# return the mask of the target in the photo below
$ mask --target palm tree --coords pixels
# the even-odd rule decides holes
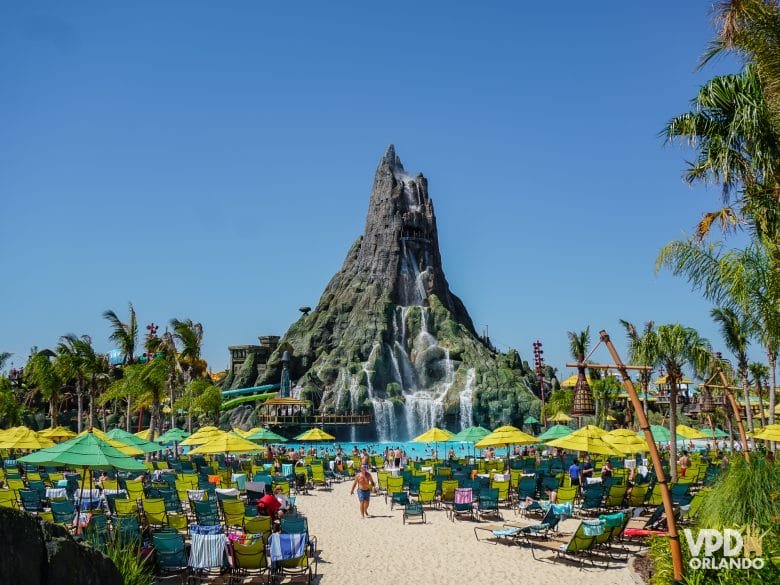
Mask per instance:
[[[727,308],[716,308],[711,311],[711,317],[720,327],[722,337],[727,349],[735,356],[742,384],[746,415],[750,433],[754,430],[751,406],[749,400],[750,395],[748,381],[748,359],[749,333],[747,320],[732,309]]]
[[[153,439],[159,432],[161,428],[161,420],[160,416],[162,400],[164,393],[167,374],[167,367],[163,359],[155,359],[145,364],[136,364],[125,367],[123,377],[110,384],[107,391],[101,396],[100,401],[105,402],[116,399],[124,399],[128,396],[139,405],[150,407],[151,417],[149,430],[150,434],[149,441]]]
[[[665,265],[676,275],[684,275],[695,290],[700,290],[705,298],[721,306],[733,309],[745,317],[750,333],[765,349],[769,365],[772,384],[769,389],[770,423],[774,421],[777,354],[780,349],[780,264],[774,262],[763,246],[755,244],[743,250],[730,250],[725,252],[716,244],[687,241],[675,241],[662,248],[656,263],[656,270]]]
[[[767,106],[771,113],[771,122],[777,129],[780,118],[780,57],[776,48],[780,45],[780,9],[776,2],[763,0],[727,0],[717,5],[716,15],[721,25],[718,37],[711,45],[710,49],[705,55],[704,62],[723,51],[733,52],[745,60],[753,63],[763,84],[763,92]]]
[[[123,323],[113,310],[105,310],[102,315],[109,323],[111,327],[111,333],[108,338],[116,344],[123,356],[123,363],[126,365],[133,363],[135,351],[138,339],[138,325],[135,311],[132,303],[128,303],[128,321]],[[131,407],[132,401],[129,395],[126,399],[127,404],[126,415],[125,430],[130,433],[131,421]]]
[[[655,333],[653,321],[647,321],[640,335],[634,324],[625,320],[620,319],[620,323],[626,330],[629,343],[629,358],[632,364],[651,368],[639,371],[639,379],[643,392],[643,407],[646,415],[648,411],[648,395],[650,383],[652,376],[652,369],[655,365],[656,359],[656,354],[655,343],[657,339]]]
[[[669,425],[671,437],[670,446],[670,458],[671,480],[676,482],[677,476],[676,466],[677,456],[676,432],[677,420],[677,396],[679,384],[683,377],[683,369],[687,366],[698,372],[704,371],[711,362],[711,347],[708,341],[700,336],[694,329],[685,327],[679,324],[659,325],[656,334],[656,365],[663,366],[667,374],[667,380],[670,390],[669,400],[670,406],[670,412]]]
[[[89,398],[88,422],[91,429],[94,425],[95,405],[100,393],[108,383],[108,364],[105,356],[97,353],[92,345],[91,337],[87,335],[77,336],[72,333],[61,337],[57,347],[58,353],[55,364],[63,378],[74,382],[77,399],[78,420],[77,425],[78,432],[82,431],[83,417],[83,399],[85,395]]]
[[[759,234],[773,233],[772,216],[776,215],[771,201],[766,201],[767,190],[766,185],[773,186],[780,157],[780,145],[777,134],[769,122],[770,115],[764,100],[763,87],[755,67],[748,65],[741,73],[716,77],[703,86],[693,101],[693,109],[672,119],[663,132],[668,142],[683,141],[696,150],[697,158],[689,166],[684,176],[689,183],[703,181],[721,185],[726,207],[706,214],[697,226],[697,237],[704,238],[714,222],[718,221],[725,232],[747,220]],[[739,196],[734,200],[734,192],[739,192]]]
[[[52,428],[57,426],[63,381],[50,356],[51,352],[46,350],[32,354],[25,366],[25,378],[29,385],[40,394],[42,399],[49,402],[49,413]]]
[[[567,332],[570,344],[570,351],[572,356],[577,362],[578,377],[574,392],[573,405],[575,410],[583,404],[588,406],[588,401],[581,403],[577,398],[580,392],[585,392],[590,395],[590,390],[588,386],[585,363],[586,355],[588,351],[590,343],[590,331],[588,325],[585,330],[578,332],[571,331]]]
[[[183,383],[185,387],[204,372],[206,366],[201,357],[201,350],[203,335],[203,328],[201,323],[196,323],[189,319],[180,320],[173,317],[169,323],[173,333],[166,332],[163,336],[163,342],[175,359],[176,368],[183,378]],[[175,400],[176,377],[171,374],[169,378],[169,386],[171,405],[171,427],[175,427],[175,411],[173,407]]]
[[[766,425],[763,398],[764,388],[769,372],[769,368],[765,365],[759,362],[753,362],[748,365],[748,369],[753,377],[757,395],[759,399],[759,407],[760,419],[762,427]]]

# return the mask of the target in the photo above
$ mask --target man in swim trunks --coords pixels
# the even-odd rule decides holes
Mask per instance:
[[[352,486],[350,494],[353,495],[357,486],[359,504],[362,518],[369,517],[368,510],[370,500],[371,490],[376,491],[374,480],[367,466],[362,466],[360,470],[356,476]]]

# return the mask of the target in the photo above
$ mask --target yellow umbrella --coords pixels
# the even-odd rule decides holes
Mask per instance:
[[[628,429],[615,429],[602,436],[603,441],[607,442],[614,448],[624,454],[628,454],[643,453],[649,451],[649,447],[644,439],[636,435],[636,433]]]
[[[258,430],[258,428],[251,429],[247,431],[237,428],[233,428],[232,431],[233,432],[241,437],[245,438],[252,434]]]
[[[455,435],[447,430],[436,427],[432,427],[431,429],[411,440],[414,442],[426,443],[437,442],[445,442]]]
[[[136,434],[134,435],[144,440],[149,440],[150,433],[150,429],[148,429],[141,431],[133,434]]]
[[[19,426],[17,427],[13,427],[6,429],[4,429],[0,430],[0,439],[1,439],[8,435],[18,431],[27,427]]]
[[[550,446],[576,451],[607,455],[621,455],[622,453],[602,438],[607,432],[600,428],[592,425],[587,425],[564,437],[547,442],[546,444]]]
[[[681,436],[687,439],[704,439],[708,436],[698,430],[688,426],[678,424],[676,428],[676,433]]]
[[[574,419],[562,412],[558,412],[556,415],[548,419],[549,420],[558,423],[565,423],[569,422]]]
[[[575,388],[578,377],[578,374],[573,374],[566,379],[560,384],[561,388]],[[591,385],[594,381],[590,376],[586,376],[589,385]]]
[[[298,435],[299,436],[294,437],[294,440],[303,442],[316,441],[331,441],[335,440],[335,437],[327,433],[323,430],[315,427]]]
[[[606,421],[612,422],[616,422],[617,419],[613,416],[612,415],[608,415],[606,418]]]
[[[198,445],[202,445],[219,436],[226,433],[215,427],[211,426],[201,428],[186,439],[180,443],[180,445],[187,446]]]
[[[39,435],[47,438],[56,442],[62,440],[66,440],[77,436],[77,434],[69,429],[61,426],[56,427],[44,429],[38,433]]]
[[[48,438],[39,436],[35,431],[25,427],[20,427],[6,434],[0,439],[0,449],[36,450],[54,446],[54,442]]]
[[[510,425],[506,425],[498,428],[475,444],[475,448],[483,448],[493,446],[506,446],[520,444],[532,444],[538,442],[537,438],[531,435],[525,433],[519,429]]]
[[[201,454],[236,453],[259,451],[260,447],[256,444],[233,433],[222,432],[222,433],[189,452],[194,455]]]
[[[754,438],[762,440],[775,441],[780,442],[780,424],[769,424],[762,429],[758,432],[754,433]]]
[[[112,438],[102,431],[94,427],[91,431],[94,435],[106,442],[125,455],[133,457],[141,455],[145,455],[144,451],[134,446],[126,444],[118,440]],[[84,430],[79,436],[89,433],[89,430]]]

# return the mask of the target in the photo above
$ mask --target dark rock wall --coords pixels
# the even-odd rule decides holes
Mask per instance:
[[[40,521],[36,517],[24,512],[0,507],[0,585],[122,585],[123,580],[112,561],[98,551],[78,543],[61,527]]]

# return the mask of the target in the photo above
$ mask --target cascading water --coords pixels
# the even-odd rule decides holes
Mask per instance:
[[[472,399],[476,378],[475,368],[470,368],[467,372],[464,390],[459,394],[460,416],[460,429],[464,430],[472,425]]]

